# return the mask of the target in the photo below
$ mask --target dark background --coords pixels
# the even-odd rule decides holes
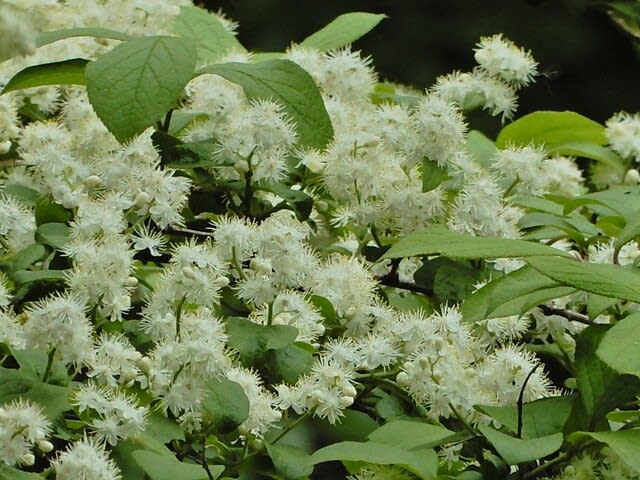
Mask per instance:
[[[389,16],[375,29],[356,43],[354,48],[374,57],[376,68],[382,79],[408,84],[421,88],[429,87],[438,75],[449,73],[455,69],[468,70],[475,66],[472,49],[481,36],[501,32],[518,44],[532,51],[544,74],[534,85],[521,90],[517,117],[541,109],[574,110],[602,123],[618,110],[640,111],[638,84],[640,77],[640,61],[631,45],[628,35],[616,26],[601,8],[592,7],[587,0],[574,0],[538,2],[530,0],[485,0],[481,2],[446,0],[346,0],[339,1],[223,0],[201,2],[212,10],[220,9],[239,23],[239,39],[249,50],[266,51],[282,51],[293,41],[299,41],[320,28],[340,14],[355,11],[383,12]],[[499,127],[494,120],[489,123],[485,116],[479,119],[485,130],[494,131]]]

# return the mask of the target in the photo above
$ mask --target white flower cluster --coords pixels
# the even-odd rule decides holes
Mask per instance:
[[[34,265],[47,270],[50,261],[67,262],[63,288],[41,299],[28,301],[19,317],[11,308],[12,288],[0,277],[0,341],[15,349],[38,348],[91,380],[74,389],[73,405],[93,436],[77,441],[52,461],[58,478],[118,479],[121,475],[105,449],[143,430],[151,407],[178,421],[189,431],[199,431],[207,419],[202,410],[209,381],[227,379],[240,385],[249,401],[249,416],[237,429],[242,438],[262,438],[290,410],[337,422],[365,389],[359,379],[377,374],[389,376],[434,418],[461,416],[471,422],[487,421],[472,408],[475,404],[514,405],[528,375],[535,369],[523,391],[526,401],[557,394],[536,357],[516,344],[529,326],[528,319],[512,317],[482,322],[473,329],[464,321],[458,307],[445,305],[431,315],[418,308],[405,312],[384,301],[375,273],[388,274],[387,265],[372,265],[362,254],[365,248],[437,222],[469,234],[516,238],[522,210],[510,203],[511,195],[574,194],[582,188],[582,176],[571,159],[549,159],[543,150],[533,146],[501,149],[483,166],[466,150],[467,128],[462,109],[472,93],[481,93],[480,102],[493,114],[511,117],[516,105],[515,91],[533,80],[537,67],[530,55],[499,36],[482,39],[475,53],[479,66],[474,72],[443,78],[427,93],[412,92],[414,105],[371,102],[377,76],[370,60],[347,47],[325,53],[293,45],[284,56],[305,68],[319,87],[336,134],[325,150],[300,149],[296,127],[278,102],[248,99],[241,88],[215,75],[200,75],[187,85],[180,113],[195,114],[195,119],[177,133],[181,141],[214,143],[209,175],[223,186],[244,182],[252,200],[231,189],[224,201],[231,207],[224,216],[207,212],[194,216],[198,222],[211,221],[207,233],[186,228],[193,217],[188,200],[197,179],[163,165],[148,130],[124,145],[118,144],[93,112],[83,87],[35,89],[0,97],[0,141],[19,158],[1,181],[15,188],[0,193],[0,243],[3,255],[12,255],[34,242],[36,227],[34,207],[14,191],[31,191],[69,214],[68,236],[50,257]],[[117,28],[132,34],[167,33],[179,6],[189,2],[137,1],[54,3],[42,0],[34,2],[34,23],[43,29],[90,25]],[[297,328],[296,340],[315,352],[311,368],[296,381],[271,384],[259,365],[246,366],[230,341],[228,311],[235,308],[256,325],[287,325]],[[114,43],[79,38],[37,50],[34,56],[0,63],[0,84],[23,66],[69,55],[93,59]],[[280,208],[284,199],[260,187],[282,181],[314,199],[310,222],[301,222],[292,211]],[[48,118],[21,125],[16,112],[28,100]],[[6,464],[30,463],[29,451],[14,453],[0,442],[0,457]],[[48,433],[48,424],[40,412],[33,412],[43,428],[21,439],[30,448]],[[253,199],[275,208],[266,218],[250,214]],[[419,262],[404,261],[401,277],[410,279]],[[423,188],[437,170],[445,179],[431,190]],[[248,56],[235,52],[223,60],[249,61]],[[150,255],[155,262],[152,274],[145,274]],[[145,344],[135,343],[131,330],[147,340]]]
[[[34,403],[20,399],[0,405],[0,460],[10,466],[18,464],[27,466],[34,465],[35,457],[31,450],[35,445],[40,451],[45,453],[53,450],[53,444],[46,439],[51,431],[51,423],[43,412],[42,407]]]

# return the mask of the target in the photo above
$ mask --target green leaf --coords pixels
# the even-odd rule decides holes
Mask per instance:
[[[620,458],[627,466],[639,473],[640,473],[640,455],[637,454],[640,450],[640,429],[627,430],[612,432],[603,431],[601,432],[575,432],[568,437],[569,441],[574,442],[582,440],[586,437],[590,437],[597,441],[608,445]]]
[[[125,41],[135,38],[125,33],[114,30],[103,28],[90,27],[88,28],[78,28],[64,29],[42,32],[39,34],[36,40],[36,45],[39,47],[62,39],[87,36],[99,38],[105,38]]]
[[[246,49],[242,46],[233,33],[228,30],[220,20],[206,10],[198,7],[189,5],[180,7],[180,13],[175,17],[174,32],[189,39],[197,46],[198,54],[198,59],[206,61],[212,61],[232,51],[237,52],[246,52]]]
[[[17,398],[29,399],[42,407],[47,417],[52,421],[57,419],[64,412],[72,409],[72,407],[67,398],[70,392],[67,387],[42,383],[39,379],[20,370],[14,369],[0,368],[0,403],[7,402]]]
[[[483,166],[487,167],[492,164],[492,159],[496,152],[496,148],[495,143],[478,130],[470,130],[467,136],[465,144],[465,148],[475,159],[478,162]]]
[[[299,377],[310,371],[314,361],[314,357],[312,353],[306,349],[294,343],[291,343],[282,348],[274,349],[268,351],[266,357],[266,363],[269,369],[275,376],[275,381],[283,381],[290,384],[295,384]]]
[[[628,222],[633,219],[638,210],[638,203],[640,203],[640,186],[618,186],[602,191],[585,194],[571,199],[565,203],[564,212],[566,214],[581,206],[588,206],[595,213],[600,216],[609,215],[617,215],[621,216]]]
[[[72,213],[62,206],[56,203],[51,194],[46,195],[40,195],[36,201],[35,212],[36,225],[39,226],[46,223],[64,223],[68,221],[72,218]]]
[[[588,315],[591,320],[593,320],[599,315],[611,307],[619,303],[619,299],[607,297],[593,293],[588,293],[587,296],[586,306]]]
[[[294,342],[298,334],[298,330],[294,327],[286,325],[272,325],[268,326],[256,324],[245,318],[239,317],[229,317],[227,320],[227,331],[229,335],[229,345],[239,352],[240,359],[245,366],[252,366],[255,361],[263,357],[269,349],[281,349]]]
[[[522,414],[522,438],[527,439],[543,437],[563,431],[563,427],[570,415],[573,402],[573,396],[559,396],[540,399],[523,405]],[[476,409],[496,420],[515,434],[517,433],[518,419],[518,406],[491,406],[477,405]]]
[[[237,383],[224,378],[219,380],[211,380],[207,382],[207,387],[206,396],[202,403],[203,408],[207,415],[205,418],[214,425],[218,433],[228,433],[234,430],[247,419],[249,412],[249,402],[243,388]]]
[[[519,240],[488,237],[477,237],[451,231],[442,225],[433,225],[410,234],[401,239],[384,254],[380,259],[400,258],[423,255],[433,255],[438,254],[449,257],[464,259],[545,256],[569,256],[566,252],[541,244]]]
[[[422,186],[422,192],[428,192],[438,187],[441,183],[449,178],[447,168],[439,166],[436,162],[429,160],[425,158],[422,163],[422,175],[423,179]]]
[[[12,77],[3,89],[1,94],[16,90],[49,85],[86,85],[85,72],[85,68],[89,62],[86,59],[76,58],[63,61],[37,65],[28,67],[22,70]]]
[[[640,236],[640,209],[629,220],[624,227],[615,240],[614,244],[614,248],[619,251],[622,246]]]
[[[288,60],[268,60],[257,64],[227,63],[207,66],[198,70],[196,74],[210,73],[219,75],[232,82],[241,86],[249,99],[270,99],[283,105],[284,110],[296,124],[299,142],[303,146],[307,146],[321,149],[325,147],[333,137],[333,129],[332,124],[317,86],[312,78],[306,71],[296,64]]]
[[[551,454],[557,451],[561,448],[563,441],[563,433],[557,433],[539,438],[527,439],[521,439],[507,435],[485,425],[479,425],[478,428],[496,450],[499,455],[507,464],[512,465],[533,461]]]
[[[46,370],[48,362],[48,353],[39,349],[12,349],[11,353],[19,365],[22,373],[32,376],[35,380],[40,381]],[[63,385],[67,385],[70,381],[65,364],[60,360],[54,357],[51,367],[48,382]]]
[[[622,375],[606,363],[598,353],[600,351],[599,346],[608,333],[610,327],[606,325],[592,325],[580,333],[576,339],[575,365],[577,386],[581,396],[587,418],[585,422],[581,422],[582,428],[593,429],[606,425],[604,420],[607,413],[633,399],[640,389],[640,380],[630,375]],[[634,353],[623,350],[625,345],[619,345],[614,353],[624,358],[632,357]],[[604,354],[607,359],[614,359],[610,352],[610,347],[604,348]]]
[[[10,195],[14,197],[24,204],[28,206],[34,206],[38,197],[40,194],[38,191],[21,185],[15,184],[7,184],[3,186],[2,192]]]
[[[201,465],[191,464],[181,462],[172,455],[162,455],[155,452],[143,450],[137,450],[132,453],[133,457],[138,464],[152,480],[173,480],[177,479],[184,480],[208,480],[207,473]],[[224,466],[209,466],[214,478],[218,478],[224,470]]]
[[[312,462],[316,464],[331,461],[355,461],[386,465],[401,465],[424,479],[431,479],[436,475],[438,463],[436,453],[432,449],[409,451],[403,448],[385,443],[344,441],[332,444],[318,450],[311,455]]]
[[[466,298],[462,304],[461,309],[465,321],[473,322],[491,318],[497,318],[515,315],[522,315],[539,304],[549,300],[571,294],[576,289],[563,286],[528,266],[521,268],[488,283]]]
[[[609,149],[599,144],[579,141],[571,141],[573,142],[564,143],[548,148],[547,153],[552,156],[559,155],[578,157],[595,160],[605,164],[618,174],[621,179],[624,176],[626,169],[624,162],[618,155]]]
[[[161,36],[151,36],[131,40],[116,47],[109,52],[87,65],[86,69],[87,83],[87,92],[92,106],[105,125],[118,141],[123,142],[141,133],[148,127],[162,118],[165,113],[176,105],[182,94],[185,86],[192,77],[196,62],[196,53],[194,45],[189,39]]]
[[[37,282],[63,282],[66,278],[66,270],[37,270],[33,271],[29,270],[21,270],[10,273],[9,277],[17,287],[27,284]]]
[[[376,14],[364,12],[353,12],[338,16],[331,22],[320,30],[311,35],[300,42],[300,46],[315,49],[322,51],[341,48],[350,44],[363,36],[374,28],[387,16],[383,14]]]
[[[2,462],[0,465],[0,480],[42,480],[42,476],[35,473],[25,472],[14,468],[7,465]]]
[[[497,148],[505,148],[509,145],[525,146],[531,143],[543,145],[547,148],[551,148],[572,142],[582,142],[600,145],[606,144],[606,139],[602,125],[577,113],[569,111],[537,111],[522,117],[503,128],[498,135],[496,142]]]
[[[599,264],[583,263],[572,259],[560,257],[555,258],[531,257],[526,260],[536,270],[561,284],[574,287],[578,289],[604,296],[640,302],[640,274],[631,269],[611,264]]]
[[[440,426],[430,424],[417,420],[413,421],[407,420],[393,420],[383,425],[370,434],[367,439],[372,442],[377,443],[388,444],[409,450],[427,448],[431,448],[446,443],[449,438],[456,434],[452,431]]]
[[[640,313],[636,313],[626,317],[614,324],[604,336],[596,352],[597,356],[607,364],[612,369],[621,374],[629,374],[640,378]]]
[[[296,479],[310,475],[313,471],[314,467],[310,455],[300,448],[290,445],[275,445],[265,442],[267,452],[277,470],[287,479]]]
[[[450,260],[441,263],[438,267],[433,278],[433,292],[438,301],[460,302],[470,294],[474,289],[474,285],[478,279],[478,272],[472,266]]]
[[[25,270],[37,261],[44,257],[46,250],[41,244],[32,244],[17,252],[10,257],[11,261],[10,263],[12,271]]]
[[[39,225],[35,233],[35,238],[37,242],[51,246],[55,248],[62,248],[69,240],[69,227],[63,223],[45,223],[40,225]]]

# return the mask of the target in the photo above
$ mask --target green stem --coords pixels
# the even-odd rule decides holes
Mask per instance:
[[[309,418],[312,414],[312,412],[307,412],[295,420],[290,423],[286,426],[284,428],[274,439],[270,441],[271,444],[275,444],[277,442],[300,423]]]
[[[56,348],[54,347],[49,351],[46,368],[44,374],[43,373],[42,383],[46,383],[48,379],[51,372],[55,353],[56,352]]]
[[[214,480],[215,478],[209,468],[208,463],[206,457],[206,435],[203,434],[202,437],[202,457],[201,455],[202,466],[207,474],[209,480]]]
[[[269,302],[271,303],[268,303],[268,313],[267,324],[268,326],[272,325],[273,317],[274,317],[273,312],[273,302]]]
[[[186,293],[180,300],[177,306],[176,319],[176,334],[175,336],[176,340],[180,340],[180,323],[183,307],[186,300]]]
[[[461,423],[466,430],[475,437],[479,435],[477,433],[468,423],[459,413],[456,409],[451,402],[449,402],[449,406],[454,415]]]

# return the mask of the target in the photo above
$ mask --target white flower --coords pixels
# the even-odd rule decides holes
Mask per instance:
[[[51,429],[49,421],[38,404],[20,398],[0,405],[0,461],[10,466],[20,463],[27,465],[32,464],[27,461],[34,445],[44,442]]]
[[[67,447],[66,451],[60,453],[52,462],[58,480],[120,480],[122,476],[116,464],[109,456],[103,444],[92,437],[85,436],[84,438]]]
[[[626,112],[618,112],[606,121],[606,125],[605,134],[612,150],[626,158],[634,158],[636,162],[640,162],[640,114],[630,114]]]
[[[149,227],[143,224],[136,228],[135,232],[131,236],[134,248],[139,251],[148,250],[151,255],[156,256],[162,255],[161,250],[166,246],[166,239],[162,233],[157,231],[152,231]]]
[[[482,37],[475,50],[475,58],[482,69],[486,71],[489,75],[496,76],[511,84],[516,87],[528,85],[537,74],[537,64],[530,53],[518,47],[511,41],[502,37],[502,33],[489,37]]]

